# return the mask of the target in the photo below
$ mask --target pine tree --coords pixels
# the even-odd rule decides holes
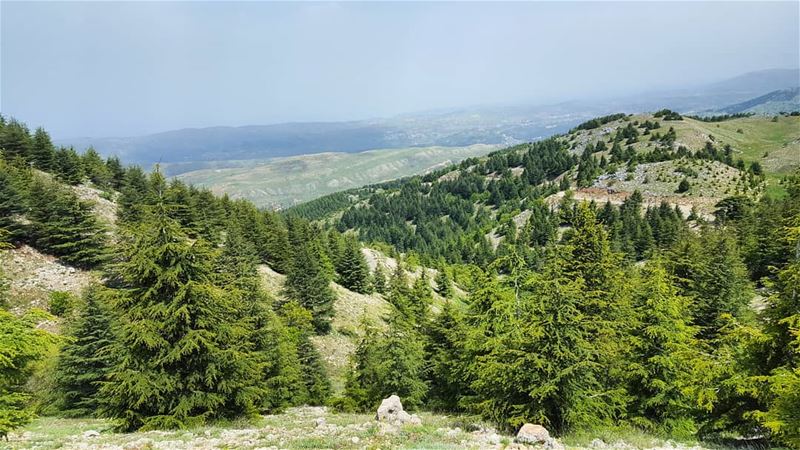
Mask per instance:
[[[93,183],[97,186],[103,188],[110,186],[112,175],[104,160],[100,156],[98,152],[93,147],[89,147],[84,153],[81,158],[81,165],[83,172],[89,179]]]
[[[311,341],[312,326],[313,318],[307,310],[295,302],[289,302],[281,307],[281,312],[286,322],[291,340],[295,347],[300,367],[303,386],[302,392],[303,396],[295,399],[295,403],[319,405],[325,404],[330,394],[331,386],[321,357]]]
[[[429,308],[433,301],[433,297],[431,288],[429,282],[426,269],[423,267],[421,270],[421,274],[415,281],[412,288],[410,299],[410,310],[413,319],[413,323],[419,327],[423,326],[427,321]]]
[[[61,350],[57,364],[55,376],[61,401],[60,408],[64,414],[74,417],[85,417],[95,415],[99,407],[97,391],[113,363],[113,355],[109,352],[114,338],[112,330],[110,313],[104,304],[102,288],[95,286],[88,289],[84,296],[85,307],[69,331],[70,340]]]
[[[349,375],[345,394],[362,410],[374,409],[382,399],[394,394],[400,396],[407,408],[420,407],[427,391],[423,375],[424,353],[423,340],[405,316],[395,309],[388,319],[388,330],[380,334],[372,330],[366,333],[355,352],[353,372]]]
[[[372,274],[371,281],[374,291],[380,294],[385,294],[387,291],[387,282],[385,274],[382,267],[379,262]]]
[[[697,367],[703,367],[699,362],[702,347],[695,337],[699,329],[690,325],[689,299],[679,295],[668,274],[658,260],[646,264],[638,278],[636,298],[637,318],[635,349],[636,361],[631,365],[632,383],[629,391],[635,398],[631,413],[634,422],[651,430],[662,430],[673,436],[692,436],[697,430],[693,420],[701,401],[690,394],[698,381],[693,371]]]
[[[251,332],[249,338],[252,345],[251,357],[260,367],[259,379],[265,392],[257,404],[258,409],[265,412],[279,412],[287,407],[308,402],[308,389],[303,378],[304,373],[299,354],[296,330],[292,329],[297,324],[287,325],[285,319],[275,314],[273,301],[262,288],[257,269],[259,258],[254,245],[246,239],[240,223],[232,220],[228,227],[221,256],[217,262],[217,270],[220,282],[237,300],[241,307],[240,319],[245,320]],[[283,311],[290,311],[291,306],[285,305]],[[310,317],[304,323],[308,329]],[[296,317],[294,313],[285,315]]]
[[[85,175],[82,168],[81,158],[73,148],[66,149],[62,147],[56,150],[54,158],[53,172],[59,180],[71,185],[75,185],[80,184],[83,180]]]
[[[25,226],[17,221],[15,216],[23,214],[26,210],[25,205],[25,197],[24,190],[27,189],[27,175],[23,169],[19,169],[6,163],[6,162],[0,159],[0,227],[8,231],[11,238],[22,237]]]
[[[542,273],[523,273],[524,289],[518,292],[513,286],[503,286],[495,282],[485,283],[472,300],[470,321],[473,325],[467,343],[472,363],[470,371],[476,398],[470,401],[472,408],[507,428],[515,428],[525,422],[542,423],[560,433],[570,429],[608,424],[620,409],[616,395],[604,385],[601,349],[593,341],[592,317],[584,309],[586,285],[581,277],[573,277],[565,270],[570,248],[552,251]]]
[[[83,267],[94,267],[106,260],[106,250],[105,235],[102,227],[97,221],[88,202],[79,199],[76,194],[54,182],[41,178],[35,178],[30,187],[30,209],[27,216],[31,222],[31,235],[37,248],[57,256],[66,263]]]
[[[766,406],[765,410],[754,413],[759,422],[773,433],[776,439],[790,447],[800,446],[800,213],[788,215],[782,231],[785,241],[795,249],[789,261],[777,274],[774,293],[769,300],[769,305],[765,312],[766,324],[765,331],[769,342],[768,351],[760,353],[766,355],[765,366],[773,368],[767,377],[756,377],[757,382],[767,381],[767,386],[761,394],[762,401]],[[790,201],[796,202],[800,197],[800,176],[791,181],[796,184],[790,187]]]
[[[453,293],[453,289],[452,282],[446,268],[444,267],[439,269],[435,279],[437,293],[443,297],[447,299],[452,297]]]
[[[35,132],[32,141],[30,158],[35,167],[43,171],[52,171],[54,166],[55,152],[52,142],[48,133],[43,128],[39,127]]]
[[[148,187],[147,178],[143,170],[138,166],[131,166],[126,169],[118,201],[118,221],[123,224],[132,224],[139,223],[144,220],[144,215],[145,209],[148,204],[145,199],[148,193]]]
[[[279,215],[271,212],[265,212],[263,215],[263,221],[266,234],[263,245],[262,260],[267,263],[276,271],[280,273],[287,274],[290,269],[292,260],[290,243],[286,224]]]
[[[459,402],[465,397],[472,394],[466,381],[466,368],[468,364],[464,357],[465,353],[463,347],[466,337],[462,314],[451,301],[447,301],[440,312],[426,328],[425,339],[425,359],[426,363],[425,378],[430,390],[426,403],[432,410],[451,411],[457,411],[461,408]]]
[[[128,233],[121,261],[115,269],[113,280],[114,307],[120,314],[120,327],[112,352],[119,357],[100,390],[104,414],[119,420],[123,429],[181,428],[219,417],[231,417],[253,414],[264,391],[256,385],[260,377],[260,365],[251,355],[250,331],[240,317],[240,303],[215,284],[213,251],[201,240],[191,243],[172,218],[164,202],[158,202],[146,222]]]
[[[343,250],[337,265],[337,271],[339,275],[339,281],[341,285],[355,292],[366,294],[371,292],[369,280],[369,267],[358,243],[354,238],[345,239]]]
[[[4,125],[0,134],[0,149],[5,157],[10,160],[17,158],[27,162],[30,157],[31,146],[32,144],[29,129],[23,124],[13,119]]]
[[[26,316],[19,318],[0,308],[0,438],[6,437],[9,432],[30,422],[35,416],[34,410],[30,402],[30,393],[26,392],[25,384],[31,374],[33,363],[41,359],[48,353],[55,342],[55,337],[35,325],[41,320],[53,319],[48,315],[44,317],[38,316],[35,311],[29,312]]]
[[[289,299],[295,300],[302,306],[310,311],[313,317],[314,329],[319,333],[326,333],[331,329],[330,321],[334,313],[333,307],[335,299],[335,294],[330,287],[330,280],[322,265],[319,254],[311,242],[299,242],[294,245],[294,253],[291,267],[286,279],[284,287],[286,295]]]
[[[407,317],[412,317],[412,293],[408,284],[408,280],[399,260],[389,280],[388,293],[385,299],[390,303],[399,311]]]
[[[115,155],[111,155],[106,160],[106,166],[110,174],[110,185],[112,189],[119,191],[124,184],[125,176],[126,172],[122,165],[121,160]]]

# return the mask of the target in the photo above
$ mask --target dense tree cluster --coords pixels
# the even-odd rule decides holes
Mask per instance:
[[[577,202],[569,189],[573,179],[581,187],[612,165],[664,159],[703,158],[734,164],[731,150],[711,143],[693,153],[684,147],[673,148],[676,134],[672,127],[661,135],[659,121],[628,121],[606,137],[573,153],[576,143],[556,138],[518,146],[422,176],[356,190],[279,214],[184,184],[87,150],[54,149],[44,129],[32,133],[20,122],[0,120],[0,237],[13,245],[27,243],[71,265],[97,270],[101,281],[65,308],[57,308],[67,334],[59,340],[36,325],[53,317],[35,309],[21,317],[7,311],[2,273],[0,284],[0,436],[29,421],[34,412],[27,383],[37,362],[59,349],[52,376],[55,387],[53,407],[65,415],[110,417],[124,430],[188,427],[213,420],[246,417],[302,404],[329,405],[348,411],[371,411],[386,395],[399,394],[407,407],[479,414],[510,430],[525,422],[540,422],[558,433],[624,424],[675,437],[762,436],[791,447],[800,445],[797,408],[800,403],[800,173],[785,180],[787,195],[781,199],[734,196],[719,202],[713,222],[665,204],[645,207],[642,195],[635,191],[619,205]],[[314,337],[331,331],[335,297],[332,280],[357,293],[381,295],[389,305],[385,318],[361,326],[343,392],[334,393]],[[91,204],[79,198],[73,184],[95,186],[119,204],[116,223],[98,223]],[[398,263],[388,275],[379,263],[372,273],[359,240],[389,243]],[[260,280],[264,269],[285,274],[284,292],[267,293]],[[654,147],[644,153],[632,145],[649,135]],[[335,224],[311,222],[343,209]],[[422,262],[438,271],[411,269],[408,261]],[[584,124],[588,130],[626,116]],[[757,308],[752,305],[756,290],[763,296]],[[762,168],[750,166],[751,176],[762,176]],[[564,190],[556,203],[545,197]]]

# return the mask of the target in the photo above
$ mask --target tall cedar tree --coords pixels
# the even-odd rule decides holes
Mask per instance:
[[[217,271],[220,283],[226,286],[229,294],[235,296],[242,307],[239,318],[246,321],[251,332],[249,339],[252,344],[251,358],[259,364],[260,368],[259,380],[266,391],[257,405],[259,410],[266,412],[278,412],[287,407],[302,404],[307,398],[307,390],[302,377],[303,373],[298,354],[298,346],[290,329],[274,311],[273,301],[262,288],[257,269],[258,255],[253,244],[246,239],[239,223],[233,220],[228,227],[221,256],[217,262]]]
[[[451,279],[445,267],[443,266],[439,269],[435,278],[436,288],[437,293],[446,299],[451,297],[453,294],[453,288]]]
[[[312,323],[317,333],[323,334],[329,332],[331,327],[330,322],[334,312],[333,306],[336,296],[330,286],[330,279],[322,264],[320,251],[313,241],[304,239],[293,242],[292,264],[286,278],[284,289],[287,297],[298,302],[302,306],[311,312],[313,319]]]
[[[41,359],[49,352],[49,348],[55,343],[55,337],[35,326],[42,320],[53,319],[48,315],[44,317],[33,311],[20,318],[0,308],[0,438],[6,437],[9,432],[30,422],[35,415],[30,400],[30,393],[26,392],[25,384],[32,372],[32,364]]]
[[[425,330],[425,359],[426,363],[425,378],[429,387],[429,391],[426,403],[430,409],[442,411],[457,411],[461,409],[460,402],[462,398],[472,394],[466,381],[467,377],[465,369],[468,365],[464,358],[463,344],[466,338],[466,331],[464,327],[463,314],[452,301],[446,301],[440,313],[431,319]]]
[[[371,281],[374,292],[381,294],[385,294],[387,291],[387,282],[385,273],[380,263],[376,265],[376,267],[372,274]]]
[[[797,206],[800,201],[800,173],[789,180],[789,205],[795,205],[788,210],[781,232],[784,240],[793,251],[788,262],[777,274],[773,294],[768,301],[768,307],[764,313],[766,317],[766,334],[769,340],[769,351],[762,353],[767,355],[766,366],[774,368],[766,378],[756,376],[756,382],[767,381],[767,389],[761,395],[763,402],[766,406],[765,411],[758,411],[755,416],[778,440],[791,448],[800,446],[800,213]]]
[[[31,144],[31,138],[27,126],[13,119],[4,125],[0,134],[0,148],[3,152],[4,156],[9,159],[20,158],[26,162],[30,156]]]
[[[345,238],[344,247],[336,265],[339,276],[339,281],[341,285],[355,292],[366,294],[371,293],[371,287],[369,281],[369,268],[357,240],[353,238]]]
[[[112,324],[111,316],[105,304],[103,288],[96,286],[88,288],[85,294],[85,306],[74,324],[70,326],[69,335],[70,340],[62,347],[57,363],[55,375],[61,403],[59,407],[65,415],[73,417],[87,417],[97,414],[99,407],[97,392],[100,384],[104,380],[113,362],[113,356],[110,351],[114,336],[111,328]]]
[[[23,214],[26,210],[26,200],[25,193],[30,176],[30,171],[28,170],[16,167],[0,159],[0,227],[10,233],[10,239],[19,238],[24,236],[24,230],[25,226],[17,221],[15,216]]]
[[[75,193],[57,183],[37,176],[30,185],[29,209],[28,215],[34,247],[59,257],[63,262],[82,267],[94,267],[104,261],[107,253],[105,235],[92,210],[90,203],[79,199]]]
[[[303,385],[302,396],[295,399],[296,403],[319,405],[325,404],[330,394],[331,386],[321,357],[311,341],[310,337],[313,330],[312,323],[313,319],[310,313],[296,302],[290,301],[281,307],[281,312],[288,328],[291,340],[297,350],[297,355],[300,366]]]
[[[71,185],[76,185],[82,182],[85,175],[83,171],[83,167],[80,155],[72,148],[59,148],[55,153],[53,170],[57,179]]]
[[[394,394],[402,397],[404,406],[414,408],[421,406],[428,389],[424,380],[424,347],[422,338],[406,316],[395,308],[388,319],[388,330],[379,333],[371,329],[363,336],[354,355],[354,365],[347,381],[346,394],[360,410],[373,410],[382,399]]]
[[[49,135],[42,127],[36,129],[32,140],[30,158],[35,167],[43,171],[52,171],[54,165],[55,151]]]
[[[261,370],[258,363],[251,355],[247,323],[240,319],[241,303],[216,285],[213,271],[214,253],[202,240],[191,242],[172,218],[163,202],[158,202],[146,223],[128,232],[121,261],[115,269],[113,282],[116,309],[120,316],[119,332],[113,350],[118,359],[100,390],[104,414],[118,420],[124,430],[180,428],[202,423],[214,418],[235,417],[254,413],[264,390],[257,386]]]
[[[692,395],[698,378],[694,371],[704,365],[700,363],[702,348],[696,337],[699,328],[690,325],[691,317],[688,298],[680,296],[671,278],[658,260],[647,263],[641,270],[637,279],[635,298],[638,321],[636,329],[635,353],[637,360],[630,366],[632,374],[630,393],[635,399],[631,409],[632,420],[637,424],[653,431],[663,431],[672,436],[691,437],[697,430],[693,418],[699,411],[700,399]]]

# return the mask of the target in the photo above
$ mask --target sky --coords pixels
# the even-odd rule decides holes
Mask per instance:
[[[130,136],[188,127],[254,125],[298,121],[334,121],[386,117],[414,111],[485,104],[536,104],[615,95],[715,81],[766,68],[798,68],[800,55],[800,2],[735,2],[687,3],[633,2],[437,3],[389,2],[371,3],[91,2],[21,3],[0,1],[0,111],[34,126],[44,125],[55,138]]]

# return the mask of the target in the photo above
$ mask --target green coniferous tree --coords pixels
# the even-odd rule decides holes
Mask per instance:
[[[322,265],[320,254],[312,242],[305,242],[295,243],[292,264],[286,278],[284,289],[288,298],[295,300],[302,306],[310,311],[313,317],[314,329],[319,333],[327,333],[330,329],[330,321],[334,313],[333,305],[336,297],[330,286],[330,280]]]
[[[366,294],[371,293],[371,287],[369,281],[369,268],[365,258],[361,251],[359,243],[353,238],[347,238],[344,243],[344,247],[338,261],[337,267],[337,271],[339,275],[339,283],[343,286],[355,292]]]
[[[755,415],[759,422],[773,433],[777,441],[784,443],[791,448],[800,446],[800,212],[793,214],[790,210],[781,231],[784,239],[794,251],[786,265],[777,273],[774,290],[765,313],[765,330],[768,341],[767,351],[759,352],[764,360],[764,365],[772,369],[766,377],[755,377],[756,382],[766,381],[766,388],[762,391],[760,396],[766,407],[763,411],[757,411]],[[796,176],[790,183],[788,201],[794,202],[795,208],[800,197],[800,176]]]
[[[380,294],[385,294],[387,291],[387,282],[385,274],[383,268],[379,262],[373,272],[371,279],[372,286],[374,291]]]
[[[435,280],[437,293],[446,299],[451,298],[453,294],[453,290],[452,281],[445,267],[441,267],[438,271]]]
[[[93,147],[89,147],[81,157],[81,165],[83,173],[87,176],[92,183],[101,188],[106,188],[110,186],[112,175],[105,161],[101,158],[99,154]]]
[[[74,324],[70,327],[69,334],[70,340],[61,350],[56,368],[55,376],[60,403],[59,408],[65,415],[73,417],[86,417],[96,415],[99,408],[97,391],[113,363],[113,355],[110,351],[113,338],[111,315],[104,303],[102,287],[89,287],[84,296],[85,306]]]
[[[30,422],[35,416],[34,408],[30,401],[31,397],[30,392],[26,392],[25,384],[31,375],[33,363],[41,359],[48,353],[51,346],[55,344],[55,338],[47,332],[35,326],[42,319],[53,319],[48,314],[46,317],[36,316],[40,313],[33,311],[20,318],[0,308],[0,439],[5,438],[9,432]]]
[[[321,357],[311,341],[311,335],[314,330],[312,326],[313,319],[310,312],[295,302],[289,302],[282,306],[281,312],[286,322],[291,340],[295,346],[300,367],[303,386],[302,397],[296,398],[295,403],[319,405],[325,404],[330,394],[331,386]]]
[[[257,385],[260,375],[260,365],[252,356],[248,325],[240,317],[240,302],[215,284],[217,277],[213,274],[214,252],[202,240],[191,242],[172,218],[164,202],[158,202],[146,222],[128,233],[121,261],[115,269],[112,284],[120,325],[113,351],[118,357],[100,391],[104,414],[119,420],[123,429],[180,428],[221,417],[234,417],[254,413],[264,390]]]
[[[28,177],[25,170],[13,166],[0,159],[0,228],[7,230],[10,234],[10,238],[22,237],[25,226],[14,217],[23,214],[26,210],[26,204],[25,191],[27,188]]]
[[[433,301],[433,297],[426,269],[422,267],[422,273],[413,284],[410,299],[410,310],[413,318],[413,322],[419,327],[423,326],[427,321],[429,308]]]
[[[405,315],[395,308],[388,319],[389,327],[385,332],[378,334],[374,331],[365,334],[355,352],[353,373],[349,375],[345,394],[362,410],[370,410],[376,407],[382,399],[394,394],[402,397],[404,406],[411,408],[420,407],[427,392],[427,387],[424,380],[424,346],[422,338]]]
[[[120,192],[118,203],[118,222],[125,224],[134,224],[139,223],[144,220],[144,213],[147,205],[146,198],[148,191],[147,177],[141,167],[137,166],[131,166],[126,169]]]
[[[691,395],[698,380],[693,372],[696,367],[702,367],[698,360],[701,356],[702,348],[696,337],[698,329],[690,324],[689,299],[679,295],[670,277],[659,261],[647,263],[638,278],[636,297],[637,319],[635,349],[636,361],[631,365],[632,383],[629,391],[635,398],[631,412],[634,422],[648,429],[666,431],[669,435],[690,437],[698,430],[693,419],[701,402]]]
[[[31,144],[32,146],[30,133],[26,125],[13,119],[4,125],[0,134],[0,148],[7,159],[19,158],[26,162],[30,159]]]
[[[105,236],[103,228],[96,219],[89,203],[80,199],[72,191],[44,178],[35,178],[30,187],[29,210],[28,214],[33,242],[37,248],[57,256],[66,263],[83,267],[93,267],[103,262],[107,255]]]
[[[43,128],[39,127],[35,132],[32,140],[30,158],[35,167],[41,170],[49,172],[53,170],[55,157],[55,150],[49,135]]]
[[[80,184],[83,180],[85,175],[83,171],[83,167],[81,162],[81,158],[73,148],[66,149],[62,147],[55,151],[53,170],[58,179],[68,184],[73,185]]]
[[[124,184],[125,176],[126,172],[118,156],[112,155],[106,159],[106,166],[110,174],[110,185],[112,189],[119,191]]]
[[[462,314],[451,301],[447,301],[438,315],[432,319],[425,333],[425,359],[426,363],[425,378],[429,388],[429,392],[426,403],[432,410],[451,411],[457,411],[461,409],[460,401],[465,397],[472,394],[467,382],[466,368],[468,364],[464,357],[463,345],[466,339],[466,331],[464,326]]]

